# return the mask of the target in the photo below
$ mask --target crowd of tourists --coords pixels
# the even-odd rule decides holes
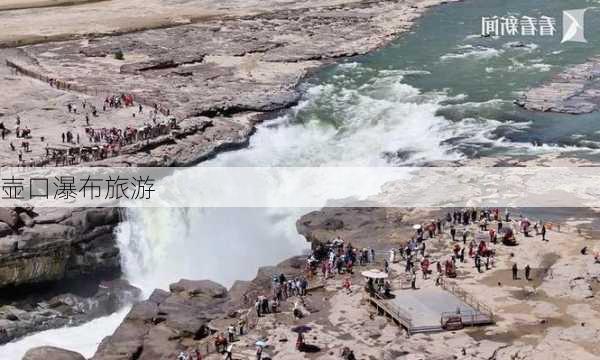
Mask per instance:
[[[32,130],[27,126],[23,126],[20,115],[16,115],[15,137],[20,143],[17,147],[12,139],[8,144],[11,151],[16,153],[16,159],[21,166],[43,166],[49,164],[54,164],[58,166],[74,165],[83,162],[100,160],[120,155],[122,147],[168,134],[178,126],[174,117],[167,118],[159,117],[159,113],[169,113],[168,109],[162,108],[157,103],[149,113],[148,118],[141,127],[127,126],[123,128],[111,127],[93,127],[90,123],[90,115],[94,118],[100,116],[97,107],[84,99],[80,104],[68,103],[66,107],[69,114],[75,116],[79,115],[85,118],[86,125],[84,129],[87,143],[83,142],[80,133],[74,130],[67,130],[60,133],[60,143],[64,146],[51,145],[46,137],[41,136],[40,141],[44,144],[45,156],[25,162],[24,154],[32,152],[31,141],[33,135]],[[135,107],[134,98],[130,93],[105,97],[102,112],[129,107]],[[3,141],[11,132],[4,123],[4,122],[0,122],[0,133]],[[142,104],[137,104],[137,115],[142,114],[144,109]],[[135,110],[131,115],[135,118]],[[51,86],[55,83],[50,81]]]
[[[468,208],[450,211],[443,217],[415,225],[413,234],[403,246],[387,251],[355,247],[338,236],[323,244],[317,245],[307,258],[303,276],[288,276],[284,274],[276,274],[271,280],[272,294],[254,296],[253,310],[258,318],[280,313],[285,302],[292,300],[289,307],[292,316],[298,320],[304,318],[307,314],[304,298],[308,291],[311,280],[319,277],[321,281],[336,280],[341,282],[341,289],[350,293],[352,286],[351,276],[355,271],[354,266],[367,266],[376,267],[382,264],[382,272],[387,274],[391,273],[391,264],[403,262],[404,272],[409,275],[411,288],[417,289],[417,274],[419,270],[424,280],[437,271],[436,284],[440,286],[446,277],[456,277],[456,269],[458,264],[472,263],[479,273],[493,269],[496,265],[496,247],[501,243],[514,245],[514,228],[520,229],[525,235],[525,230],[535,229],[535,235],[541,235],[543,241],[548,241],[546,229],[549,225],[542,223],[534,223],[520,215],[514,220],[508,210],[503,213],[498,209],[480,209]],[[245,324],[231,325],[223,332],[214,336],[215,347],[227,358],[231,358],[233,342],[244,333]],[[392,285],[388,279],[374,279],[368,278],[365,284],[365,289],[371,296],[392,297]],[[434,240],[443,241],[450,241],[450,252],[434,260],[428,250]],[[353,351],[345,346],[340,353],[342,359],[356,359]],[[525,280],[532,280],[532,268],[528,264],[522,269]],[[299,332],[295,347],[300,351],[305,344],[303,334]],[[515,263],[512,268],[513,279],[519,280],[519,267]],[[256,346],[256,359],[262,359],[264,346]],[[201,359],[201,355],[191,354],[186,359]],[[250,297],[246,297],[246,305],[253,306]]]

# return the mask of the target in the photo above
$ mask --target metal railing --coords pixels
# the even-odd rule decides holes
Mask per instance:
[[[398,310],[393,308],[393,306],[387,304],[385,299],[379,294],[375,294],[372,296],[368,294],[369,301],[375,305],[378,309],[386,313],[404,327],[405,327],[410,334],[413,328],[412,320],[408,317],[403,314]]]
[[[7,67],[14,69],[14,71],[28,77],[48,83],[50,80],[54,80],[54,87],[60,90],[72,91],[77,92],[91,96],[99,97],[103,98],[112,96],[121,93],[128,93],[129,90],[114,88],[108,88],[88,87],[72,82],[61,80],[55,77],[51,77],[35,71],[13,61],[7,59],[6,62]],[[135,99],[137,103],[147,106],[153,106],[153,102],[152,102],[141,94],[137,93],[135,95]],[[163,106],[159,106],[158,109],[166,117],[167,113]],[[177,115],[174,112],[172,115]]]
[[[448,282],[444,282],[440,285],[443,289],[451,293],[468,305],[484,316],[487,316],[493,323],[494,319],[494,314],[491,308],[481,302],[473,296],[463,289],[453,283]],[[460,315],[455,312],[454,311],[453,315]]]
[[[475,325],[488,323],[492,320],[488,314],[483,313],[476,311],[465,310],[461,310],[461,312],[443,312],[441,315],[441,320],[440,320],[442,327],[450,318],[460,317],[461,321],[463,325]]]

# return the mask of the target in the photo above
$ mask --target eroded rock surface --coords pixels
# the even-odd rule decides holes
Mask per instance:
[[[135,304],[124,320],[114,333],[103,340],[93,358],[95,360],[124,359],[163,359],[171,358],[186,347],[186,341],[201,339],[210,333],[208,324],[211,320],[221,316],[228,298],[227,290],[222,286],[211,281],[198,281],[183,280],[171,285],[172,292],[167,292],[163,290],[155,290],[149,299]]]
[[[151,107],[156,104],[183,123],[190,118],[203,118],[212,120],[211,126],[162,139],[146,146],[103,162],[116,166],[183,166],[198,163],[222,151],[246,145],[256,123],[276,111],[295,105],[301,95],[295,87],[309,72],[338,58],[362,54],[381,46],[409,28],[425,9],[440,2],[436,0],[399,2],[381,0],[365,2],[308,2],[303,6],[285,9],[275,5],[273,11],[260,11],[240,17],[220,17],[190,24],[107,37],[38,44],[4,52],[3,56],[23,74],[44,80],[57,79],[68,92],[87,94],[89,103],[101,104],[106,96],[124,93],[133,94],[136,100]],[[123,54],[123,60],[117,60],[116,53]]]
[[[82,286],[64,286],[60,289],[42,288],[35,294],[24,295],[25,297],[0,306],[0,344],[40,331],[67,326],[74,326],[102,316],[106,316],[118,310],[123,306],[137,300],[140,295],[140,290],[130,285],[127,281],[121,280],[101,281],[96,284],[93,280],[89,280],[88,289],[82,289]],[[4,303],[6,299],[0,299],[0,303]]]
[[[571,67],[556,75],[548,82],[530,90],[521,98],[517,100],[518,104],[529,110],[576,114],[590,113],[596,111],[600,108],[600,57],[593,57],[588,62]]]
[[[89,209],[78,209],[64,208],[32,210],[3,208],[0,212],[7,214],[18,213],[26,213],[33,223],[28,226],[17,217],[13,222],[14,215],[4,218],[11,222],[1,226],[7,234],[0,239],[0,287],[17,286],[71,279],[88,275],[109,274],[120,274],[120,262],[119,251],[113,237],[113,231],[119,220],[119,210],[115,208]]]
[[[125,282],[113,279],[118,278],[121,272],[120,253],[115,240],[114,230],[120,219],[118,208],[42,208],[38,209],[22,208],[0,208],[0,228],[3,234],[0,238],[0,344],[33,332],[81,323],[113,312],[139,295],[139,291]]]
[[[22,360],[86,360],[81,354],[63,349],[53,347],[49,346],[43,346],[28,350],[24,356]]]

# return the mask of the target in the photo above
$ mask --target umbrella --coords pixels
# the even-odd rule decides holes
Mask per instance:
[[[307,325],[300,325],[290,329],[294,332],[299,333],[304,333],[308,332],[313,329],[309,326]]]
[[[419,224],[415,224],[414,226],[413,224],[413,229],[418,230],[419,228],[420,230],[422,226]]]
[[[361,274],[366,277],[368,278],[379,279],[387,278],[388,276],[389,275],[377,269],[373,269],[371,270],[363,271]]]
[[[261,347],[266,347],[267,345],[268,344],[264,341],[260,340],[256,342],[255,345]]]

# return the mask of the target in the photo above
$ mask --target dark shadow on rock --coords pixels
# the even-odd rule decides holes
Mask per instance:
[[[309,344],[304,344],[301,349],[301,352],[310,353],[315,353],[320,351],[321,350],[318,346]]]

